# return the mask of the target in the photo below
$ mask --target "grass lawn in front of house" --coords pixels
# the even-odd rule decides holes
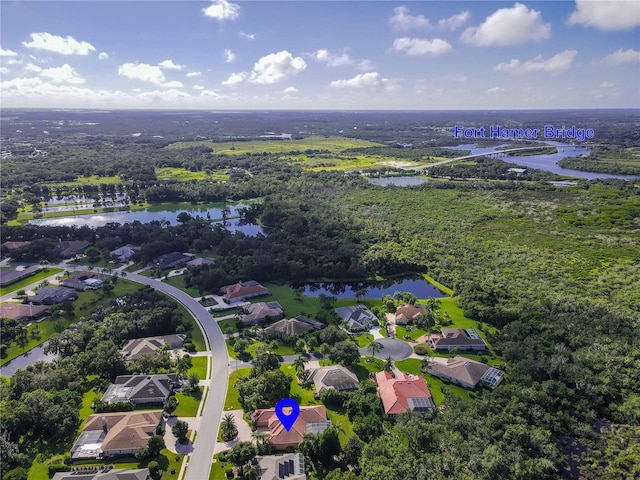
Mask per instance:
[[[373,335],[372,335],[368,333],[363,333],[361,334],[356,336],[353,338],[357,341],[359,348],[361,348],[365,347],[371,343],[374,339]]]
[[[177,275],[166,278],[163,282],[173,286],[183,291],[189,295],[193,297],[200,297],[200,293],[198,289],[193,287],[187,287],[185,282],[184,275]]]
[[[290,397],[297,401],[301,406],[318,405],[322,405],[321,401],[314,398],[315,391],[312,383],[311,388],[307,389],[303,388],[298,382],[296,374],[295,367],[291,364],[285,364],[280,366],[280,370],[287,374],[291,375],[293,379],[291,383],[290,393]]]
[[[187,375],[195,373],[201,380],[205,380],[207,377],[207,363],[208,357],[191,357],[192,363],[192,367],[187,371]]]
[[[181,313],[184,322],[191,325],[191,329],[189,331],[191,335],[191,340],[197,351],[205,351],[206,347],[204,335],[198,324],[189,311],[180,303],[178,303],[178,308]]]
[[[233,467],[231,463],[219,461],[220,453],[214,455],[214,460],[210,471],[209,480],[227,480],[226,473],[232,471]]]
[[[176,393],[176,399],[178,402],[178,406],[173,415],[180,417],[196,417],[203,391],[203,387],[199,387],[197,391],[186,393]]]
[[[234,388],[234,384],[239,378],[247,376],[249,374],[250,368],[243,368],[236,370],[232,371],[229,376],[227,393],[225,401],[224,410],[235,410],[242,409],[242,405],[240,403],[238,393],[236,389]]]
[[[424,335],[427,335],[429,332],[419,329],[413,329],[407,333],[407,327],[397,326],[395,328],[396,334],[396,338],[402,340],[407,341],[404,335],[409,335],[411,340],[415,340]]]

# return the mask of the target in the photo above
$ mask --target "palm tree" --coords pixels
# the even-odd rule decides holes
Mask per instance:
[[[238,435],[238,431],[236,425],[234,416],[231,414],[226,414],[223,418],[221,424],[221,433],[222,439],[226,442],[234,439]]]
[[[383,371],[391,372],[393,368],[393,361],[390,355],[385,360],[383,369],[385,370]]]
[[[257,478],[258,473],[256,468],[255,465],[251,464],[247,464],[244,468],[243,472],[243,476],[244,480],[256,480]]]
[[[368,344],[367,349],[369,353],[372,357],[375,357],[376,353],[377,353],[384,347],[381,343],[374,340]]]
[[[356,300],[359,301],[366,296],[368,292],[367,288],[359,288],[355,293]]]
[[[308,361],[308,360],[305,356],[301,355],[299,355],[294,362],[294,365],[296,369],[298,376],[301,372],[305,370],[305,366]]]

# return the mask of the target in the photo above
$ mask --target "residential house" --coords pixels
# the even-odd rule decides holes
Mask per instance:
[[[173,252],[160,256],[155,259],[154,262],[156,266],[162,269],[167,269],[172,268],[180,264],[180,263],[184,263],[193,259],[193,255],[191,254],[179,252]]]
[[[24,304],[7,303],[0,305],[0,317],[2,318],[13,319],[27,323],[39,320],[50,314],[50,308],[45,305],[32,305]]]
[[[431,411],[435,411],[435,406],[430,392],[425,381],[422,377],[413,375],[401,374],[395,377],[391,372],[383,371],[375,374],[375,380],[383,404],[383,408],[386,415],[398,415],[409,411],[421,413],[425,413]]]
[[[93,272],[76,272],[61,282],[61,285],[81,291],[92,289],[93,290],[99,289],[104,283],[104,276]]]
[[[80,472],[76,471],[66,472],[57,472],[50,480],[149,480],[150,477],[149,468],[137,469],[111,469],[105,468],[94,472],[84,471]]]
[[[368,330],[377,325],[378,325],[378,321],[375,315],[363,305],[354,305],[356,306],[351,306],[336,308],[335,311],[343,321],[346,328],[350,331],[357,331]]]
[[[295,317],[293,317],[297,320],[308,324],[312,326],[314,329],[319,330],[324,328],[327,326],[324,323],[314,320],[303,315],[299,315]]]
[[[310,371],[309,380],[313,381],[315,385],[317,394],[320,394],[327,390],[332,389],[340,391],[355,390],[360,388],[359,382],[357,376],[347,368],[341,365],[334,365],[316,368]]]
[[[177,349],[182,348],[186,336],[182,334],[175,334],[171,335],[139,338],[129,340],[124,346],[121,351],[125,360],[134,360],[139,358],[145,354],[153,354],[164,347],[166,345],[168,345],[170,349]]]
[[[177,374],[159,374],[155,375],[123,375],[116,377],[115,382],[108,387],[102,399],[104,403],[132,402],[134,405],[164,403],[180,383]]]
[[[259,323],[269,320],[276,320],[283,317],[284,313],[282,308],[278,302],[271,302],[267,303],[263,302],[257,302],[259,303],[250,304],[243,307],[245,314],[240,317],[241,321],[246,325],[256,325]]]
[[[414,320],[421,317],[426,313],[426,308],[412,305],[399,305],[396,310],[395,315],[395,325],[406,325],[410,320]]]
[[[201,258],[196,258],[186,263],[187,267],[195,267],[205,265],[211,265],[215,264],[215,259],[211,258],[203,257],[199,257]]]
[[[495,388],[500,384],[504,376],[504,372],[488,365],[469,359],[460,356],[456,356],[448,359],[435,359],[428,363],[427,368],[427,373],[441,378],[445,378],[452,382],[467,388],[475,388],[480,384],[484,384]]]
[[[264,336],[270,338],[287,338],[293,336],[301,336],[315,329],[310,325],[294,318],[292,319],[282,319],[270,325],[264,329]]]
[[[432,346],[435,350],[445,350],[450,351],[454,349],[465,350],[486,350],[486,345],[484,341],[475,330],[471,329],[449,328],[442,328],[440,337],[432,336],[431,342]]]
[[[253,463],[256,467],[257,473],[257,480],[307,480],[308,478],[305,472],[305,464],[303,455],[299,453],[288,453],[290,454],[277,455],[257,456],[253,459]]]
[[[40,266],[30,266],[25,268],[7,269],[0,269],[0,286],[4,287],[19,281],[35,274],[40,270]]]
[[[288,432],[275,414],[275,408],[257,410],[253,413],[252,418],[259,432],[267,433],[276,450],[284,450],[288,448],[296,448],[302,440],[305,433],[320,433],[330,426],[331,422],[327,419],[326,408],[322,405],[317,406],[304,406],[300,407],[300,414]]]
[[[1,250],[4,251],[9,252],[11,251],[28,245],[31,244],[31,241],[7,241],[0,245]]]
[[[82,253],[90,244],[90,242],[83,240],[75,240],[67,241],[59,240],[57,245],[60,252],[60,256],[63,258],[73,258]]]
[[[223,286],[220,291],[223,293],[223,300],[228,303],[243,301],[249,298],[255,297],[269,294],[269,290],[257,282],[252,280],[253,281],[240,282],[236,284]]]
[[[139,252],[141,247],[129,244],[121,247],[110,252],[111,257],[118,262],[122,263],[126,263],[130,261],[133,256],[138,252]]]
[[[62,287],[55,287],[45,286],[38,289],[35,295],[28,297],[28,301],[35,304],[54,305],[77,299],[77,295],[73,289]]]
[[[71,449],[71,459],[81,459],[122,456],[133,456],[138,449],[147,446],[150,437],[155,434],[156,427],[161,423],[162,410],[148,411],[107,413],[90,415],[79,437]]]

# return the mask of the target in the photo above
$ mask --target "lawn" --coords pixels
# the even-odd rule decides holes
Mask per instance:
[[[231,463],[225,462],[221,462],[219,459],[220,453],[214,455],[214,458],[210,473],[209,480],[227,480],[226,472],[232,470],[233,466]]]
[[[203,351],[207,350],[203,333],[196,321],[191,314],[182,304],[178,303],[178,308],[182,315],[184,322],[191,325],[191,329],[189,331],[191,335],[191,340],[197,351]]]
[[[333,407],[326,407],[327,412],[327,416],[334,426],[338,426],[340,443],[344,447],[348,440],[350,438],[355,435],[352,424],[349,420],[345,408]]]
[[[0,288],[0,297],[17,291],[23,289],[32,284],[40,281],[64,271],[59,268],[46,268],[41,271],[36,273],[35,274],[16,282],[4,288]]]
[[[255,298],[255,301],[278,301],[282,307],[287,318],[291,318],[301,314],[307,315],[312,318],[322,309],[318,298],[300,295],[288,285],[278,285],[265,283],[264,286],[269,289],[272,299],[266,300],[262,297]]]
[[[178,406],[173,415],[180,417],[196,417],[202,395],[203,387],[200,387],[198,391],[186,393],[177,393],[176,398],[178,402]]]
[[[239,378],[247,376],[249,374],[250,368],[242,368],[231,372],[229,376],[227,393],[225,401],[224,410],[234,410],[243,409],[240,403],[238,394],[234,387],[234,384]]]
[[[421,275],[423,276],[423,277],[426,281],[434,286],[444,293],[448,294],[449,295],[453,295],[453,290],[448,287],[447,287],[440,283],[430,276],[426,274]]]
[[[211,180],[217,180],[224,181],[229,179],[229,175],[224,173],[222,170],[217,171],[210,174],[204,171],[191,171],[184,168],[163,167],[155,169],[156,178],[160,180],[165,180],[180,182],[200,181]]]
[[[411,340],[415,340],[424,335],[428,334],[429,332],[419,329],[412,329],[408,334]],[[406,327],[396,326],[395,330],[397,339],[406,340],[404,337],[407,335],[407,330]]]
[[[421,360],[415,359],[406,359],[395,363],[396,367],[403,372],[422,376],[426,381],[433,398],[434,402],[438,407],[444,404],[446,399],[444,392],[441,390],[445,389],[464,400],[469,400],[469,391],[459,386],[450,383],[446,383],[441,379],[424,373],[420,371],[420,366]]]
[[[201,297],[199,290],[196,288],[191,287],[187,287],[183,275],[178,275],[176,276],[172,276],[165,279],[164,282],[177,288],[183,291],[193,297]]]
[[[291,346],[285,345],[282,341],[278,341],[278,348],[272,352],[278,355],[282,356],[286,355],[294,355],[297,353]],[[267,346],[267,344],[262,342],[254,342],[249,345],[246,351],[251,357],[255,357],[256,351],[258,348]],[[227,342],[227,350],[230,357],[234,359],[238,359],[238,357],[234,350],[232,346]],[[250,343],[252,341],[249,339]]]
[[[78,432],[80,432],[86,423],[89,416],[95,413],[91,406],[94,400],[98,400],[102,397],[102,393],[97,392],[94,388],[83,394],[82,405],[79,414],[81,422]]]
[[[95,259],[98,261],[92,262],[90,261],[90,257],[84,256],[69,263],[72,265],[80,265],[89,267],[100,268],[114,269],[121,265],[109,259],[105,259],[104,253],[107,249],[103,249],[100,256]]]
[[[298,382],[296,375],[295,368],[292,364],[285,364],[280,366],[280,370],[287,374],[291,375],[293,377],[293,381],[291,382],[290,397],[297,401],[301,406],[320,405],[322,401],[314,399],[314,391],[313,387],[309,389],[302,388]]]
[[[207,363],[208,357],[192,357],[192,367],[187,371],[187,375],[193,374],[193,373],[197,374],[200,379],[203,380],[207,378]]]
[[[240,331],[237,327],[237,320],[234,318],[231,318],[227,319],[221,320],[217,322],[219,327],[223,333],[236,333]],[[213,315],[214,317],[217,315]]]
[[[358,344],[359,348],[365,347],[371,343],[374,339],[373,335],[372,335],[368,333],[364,333],[354,337]]]

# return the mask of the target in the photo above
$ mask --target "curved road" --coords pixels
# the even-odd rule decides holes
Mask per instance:
[[[194,449],[190,459],[184,480],[204,480],[209,478],[217,436],[219,421],[221,417],[225,400],[229,374],[227,349],[223,335],[217,324],[205,308],[188,294],[168,284],[138,274],[128,273],[125,279],[148,285],[172,297],[186,307],[196,318],[205,334],[205,341],[208,345],[211,352],[213,361],[211,378],[209,382],[209,389],[200,421],[197,440],[194,444]]]

